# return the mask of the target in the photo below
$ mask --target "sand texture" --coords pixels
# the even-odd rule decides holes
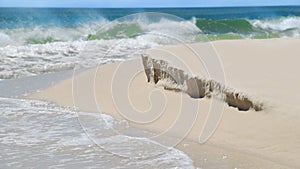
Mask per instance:
[[[143,58],[124,62],[104,65],[84,71],[71,78],[59,82],[43,90],[27,96],[27,98],[52,101],[60,105],[74,107],[84,111],[100,112],[109,114],[120,119],[129,119],[131,126],[150,130],[162,134],[153,139],[169,146],[175,146],[189,155],[194,161],[196,166],[203,168],[300,168],[300,104],[300,81],[299,76],[300,64],[300,39],[290,38],[279,38],[281,39],[257,40],[229,40],[185,45],[163,46],[146,51]],[[167,136],[173,139],[166,139]]]

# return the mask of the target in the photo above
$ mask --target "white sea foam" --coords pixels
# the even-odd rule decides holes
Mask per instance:
[[[269,29],[277,31],[282,31],[290,29],[300,29],[300,17],[290,16],[292,17],[285,17],[275,18],[263,19],[257,20],[259,19],[254,20],[250,20],[251,24],[256,27],[264,29]]]
[[[58,107],[52,103],[39,101],[8,99],[0,98],[0,143],[1,153],[0,151],[1,161],[0,168],[15,168],[21,166],[27,168],[35,167],[42,168],[49,167],[70,168],[77,167],[81,168],[83,167],[87,168],[91,167],[102,168],[146,168],[151,167],[158,168],[172,168],[176,167],[183,168],[193,168],[191,159],[182,152],[173,148],[164,146],[158,143],[148,139],[116,134],[113,131],[114,124],[117,124],[116,120],[107,115],[78,112],[79,114],[73,111],[62,107]],[[78,115],[90,124],[89,133],[85,133],[82,127],[78,121]],[[88,137],[89,134],[94,132],[97,138]],[[110,132],[110,136],[105,134]]]
[[[59,41],[63,42],[78,41],[84,41],[89,39],[89,35],[96,35],[100,33],[109,33],[104,37],[98,37],[101,39],[110,38],[108,39],[128,38],[131,36],[135,36],[151,32],[155,33],[162,33],[166,34],[171,35],[181,36],[181,38],[187,40],[187,34],[191,35],[191,33],[199,32],[197,27],[190,21],[184,21],[179,18],[172,16],[162,14],[162,18],[155,21],[151,20],[152,15],[155,17],[159,17],[159,14],[141,14],[136,14],[113,21],[109,21],[104,18],[96,22],[96,21],[85,23],[76,27],[65,27],[57,26],[45,27],[41,26],[29,27],[27,28],[25,27],[9,29],[0,29],[0,46],[14,45],[15,46],[31,44],[41,44],[54,42]],[[121,34],[127,31],[131,34]],[[108,32],[112,29],[115,30],[112,32]]]
[[[157,45],[174,44],[193,42],[201,32],[195,25],[195,19],[188,21],[181,20],[177,18],[165,16],[166,17],[157,16],[152,18],[144,14],[139,14],[113,21],[109,21],[104,19],[91,23],[86,23],[80,26],[71,28],[55,27],[56,26],[47,28],[38,26],[33,28],[21,28],[0,30],[0,79],[7,79],[38,75],[44,73],[62,71],[60,70],[72,69],[76,66],[85,67],[90,67],[111,62],[122,61],[137,57],[145,50]],[[273,32],[279,36],[299,36],[300,21],[299,17],[287,17],[264,19],[248,20],[253,26],[259,29],[267,30],[267,34]],[[242,36],[249,37],[249,35],[244,35]]]
[[[97,40],[88,42],[86,41],[64,42],[58,42],[46,44],[40,44],[21,46],[8,46],[0,48],[0,57],[1,61],[0,68],[0,79],[6,79],[37,75],[42,73],[55,72],[74,68],[75,66],[88,67],[96,66],[98,64],[104,64],[110,62],[121,61],[135,57],[142,50],[148,48],[153,45],[142,40],[136,39],[127,39],[122,41],[114,40]]]
[[[105,20],[81,26],[77,28],[66,28],[56,27],[44,28],[42,27],[1,30],[0,39],[0,58],[1,62],[0,67],[0,79],[6,79],[17,78],[27,76],[32,76],[44,73],[53,72],[74,68],[75,66],[86,67],[90,67],[106,63],[126,60],[137,57],[145,50],[157,45],[164,44],[176,44],[186,42],[192,42],[199,30],[192,22],[179,20],[178,18],[165,18],[152,21],[147,17],[143,15],[131,16],[131,17],[109,22]],[[37,44],[29,44],[31,43],[39,43]]]

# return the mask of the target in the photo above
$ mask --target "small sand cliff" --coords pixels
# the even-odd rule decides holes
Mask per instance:
[[[246,111],[251,108],[255,110],[255,111],[259,111],[263,109],[263,104],[257,101],[256,102],[248,98],[246,94],[237,92],[226,86],[220,83],[213,80],[204,79],[199,77],[194,77],[188,74],[182,70],[177,68],[172,67],[167,61],[161,60],[152,59],[150,55],[142,54],[142,59],[145,72],[148,82],[152,82],[156,84],[161,81],[164,88],[168,90],[175,90],[185,92],[193,98],[201,98],[206,97],[210,98],[213,94],[224,101],[230,106],[238,108],[238,110],[242,111]]]

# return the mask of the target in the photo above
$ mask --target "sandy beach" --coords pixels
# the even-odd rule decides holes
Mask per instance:
[[[205,94],[203,98],[193,98],[185,87],[186,82],[181,85],[172,83],[162,77],[158,77],[158,83],[148,82],[144,67],[142,58],[98,66],[79,73],[72,77],[57,82],[40,91],[30,94],[25,98],[51,101],[59,105],[78,109],[84,111],[109,114],[118,119],[127,119],[131,127],[146,129],[157,133],[157,137],[151,138],[167,146],[173,146],[186,153],[194,162],[194,167],[210,168],[300,168],[300,123],[300,108],[299,104],[300,96],[299,64],[300,38],[277,38],[279,39],[256,40],[226,40],[185,45],[161,46],[145,51],[150,58],[167,62],[168,66],[165,70],[171,67],[183,71],[186,76],[207,80],[212,80],[222,86],[222,90],[215,89]],[[257,104],[262,107],[258,110],[250,106],[249,110],[243,111],[228,105],[230,98],[220,98],[216,96],[225,91],[234,95],[238,94],[237,98],[242,99],[247,98],[253,105]],[[210,125],[206,118],[211,114],[212,106],[221,106],[222,112],[218,112],[211,122],[211,127],[216,126],[216,131],[212,127],[206,136],[203,132],[204,125]],[[193,60],[196,53],[200,54],[200,60]],[[200,138],[201,133],[206,139]],[[172,90],[172,85],[176,85]]]

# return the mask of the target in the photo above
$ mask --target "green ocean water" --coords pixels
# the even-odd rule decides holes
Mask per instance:
[[[79,9],[65,8],[61,9],[57,8],[0,8],[0,46],[4,46],[8,44],[43,44],[62,41],[91,40],[112,39],[116,39],[132,37],[136,37],[142,34],[148,33],[150,28],[147,28],[147,23],[142,17],[129,20],[124,20],[120,23],[113,25],[114,20],[134,14],[146,12],[157,13],[162,13],[175,16],[184,20],[191,22],[200,30],[199,34],[195,36],[194,41],[228,39],[237,39],[250,38],[252,39],[286,37],[298,37],[300,34],[300,7],[294,6],[286,6],[284,7],[243,7],[221,8],[152,8],[143,9],[139,8],[123,9]],[[162,25],[165,26],[171,22],[167,19],[163,21],[154,21],[159,23],[158,27]],[[107,25],[111,25],[110,30],[101,30]],[[146,19],[151,20],[151,18]]]
[[[76,66],[85,67],[90,67],[100,64],[105,64],[111,62],[127,60],[131,58],[139,57],[145,50],[158,45],[167,45],[198,42],[202,42],[229,39],[259,39],[285,37],[300,37],[300,7],[294,6],[287,6],[283,7],[241,7],[219,8],[151,8],[143,9],[139,8],[121,9],[112,9],[46,8],[0,8],[0,79],[7,79],[38,75],[44,73],[55,72],[72,69]]]

